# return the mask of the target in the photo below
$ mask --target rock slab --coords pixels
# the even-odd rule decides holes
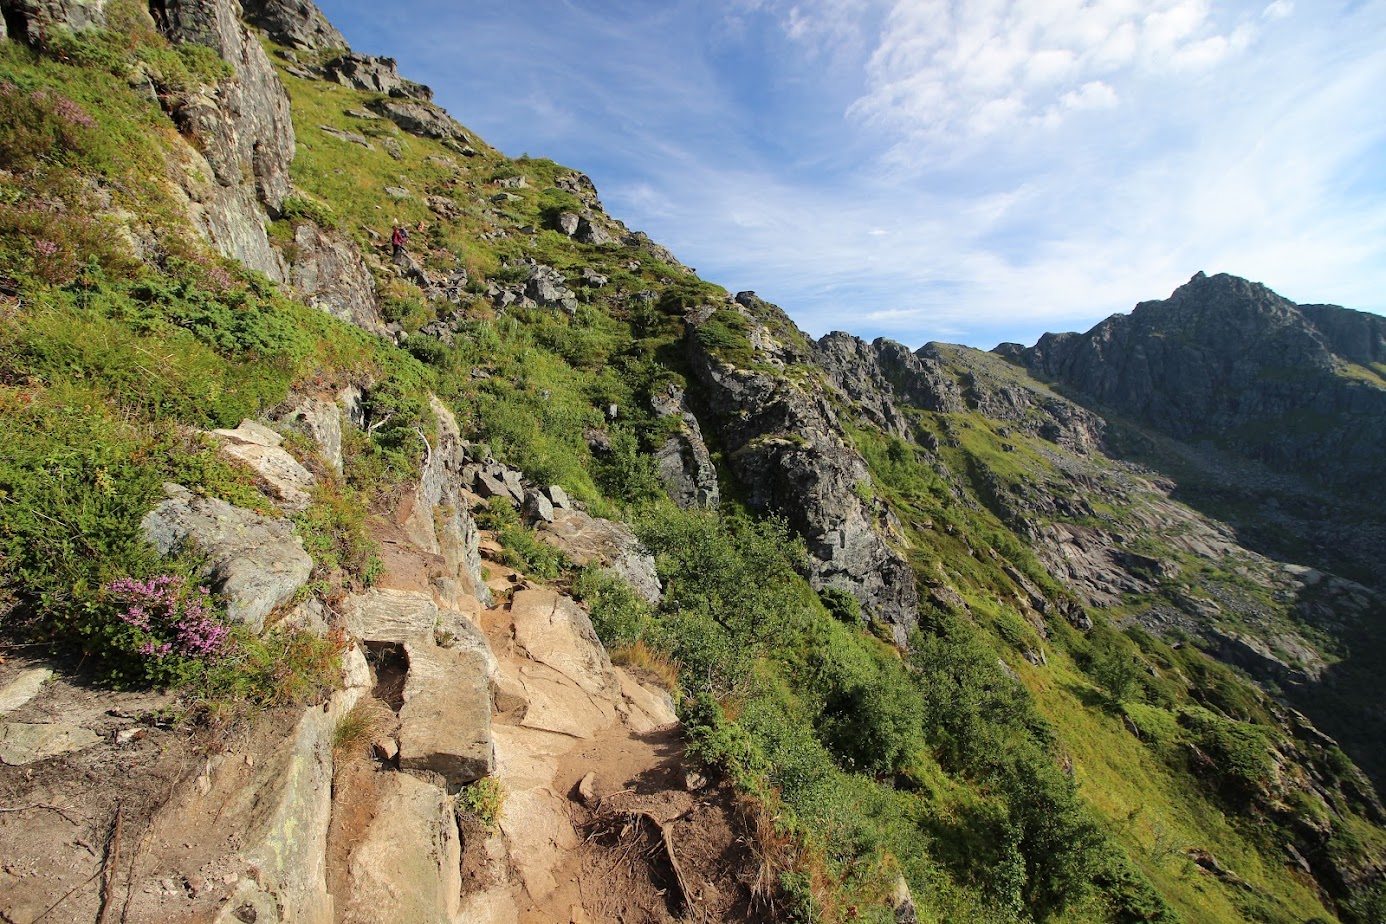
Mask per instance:
[[[163,556],[190,545],[208,557],[204,573],[215,590],[227,598],[227,618],[245,623],[258,631],[271,611],[291,601],[310,576],[313,563],[288,521],[268,518],[217,499],[198,496],[180,485],[164,485],[168,498],[141,520],[141,531]]]

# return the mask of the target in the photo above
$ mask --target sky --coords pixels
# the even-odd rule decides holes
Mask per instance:
[[[356,51],[396,57],[403,76],[428,84],[451,115],[507,154],[551,158],[592,177],[608,213],[665,245],[703,277],[734,292],[749,289],[780,306],[815,337],[836,329],[917,346],[934,339],[988,348],[1002,341],[1032,343],[1045,331],[1082,330],[1141,301],[1166,297],[1197,271],[1234,273],[1264,283],[1287,298],[1386,313],[1386,0],[527,0],[318,0]]]

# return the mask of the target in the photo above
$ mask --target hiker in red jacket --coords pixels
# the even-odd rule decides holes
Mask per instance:
[[[401,224],[396,224],[393,229],[391,238],[391,242],[393,249],[393,259],[398,262],[403,256],[405,252],[405,246],[409,237],[409,232]]]

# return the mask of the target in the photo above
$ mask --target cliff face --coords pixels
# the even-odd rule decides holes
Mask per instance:
[[[896,642],[903,645],[917,620],[917,594],[912,571],[897,546],[902,540],[887,509],[872,501],[871,476],[863,459],[845,442],[842,425],[816,377],[811,344],[780,310],[746,291],[721,308],[702,306],[689,313],[686,341],[693,371],[732,470],[747,490],[752,508],[782,515],[807,542],[810,580],[817,589],[836,588],[855,595],[866,618],[889,623]],[[728,332],[735,344],[733,349],[712,334]]]

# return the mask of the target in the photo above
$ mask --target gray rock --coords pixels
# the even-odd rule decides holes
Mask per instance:
[[[227,598],[227,617],[260,630],[271,611],[289,602],[310,577],[312,562],[288,521],[271,519],[213,498],[200,497],[178,485],[164,485],[168,498],[141,520],[142,534],[165,556],[190,543],[208,558],[205,573],[213,589]]]
[[[568,237],[574,236],[578,229],[580,219],[577,214],[569,212],[563,212],[558,215],[556,222],[559,230]]]
[[[299,396],[292,399],[287,410],[278,418],[281,423],[305,433],[314,441],[323,460],[340,475],[343,468],[342,445],[342,410],[336,402],[305,396]]]
[[[16,677],[0,687],[0,716],[17,710],[38,695],[44,683],[52,677],[53,670],[45,668],[31,668],[21,672]]]
[[[215,920],[216,924],[243,924],[245,917],[234,913],[247,904],[258,910],[260,922],[294,921],[306,924],[330,924],[332,918],[325,863],[328,829],[332,813],[333,737],[338,724],[363,694],[360,686],[348,686],[323,705],[306,708],[290,732],[263,759],[252,763],[248,778],[235,774],[214,774],[210,781],[214,787],[209,797],[217,809],[239,819],[237,862],[256,871],[254,876],[241,876],[231,897]],[[182,822],[207,825],[207,803],[192,802],[184,809],[189,816]]]
[[[465,131],[440,108],[428,103],[416,100],[390,99],[377,100],[368,104],[372,110],[391,120],[404,131],[418,136],[448,141],[465,142],[469,140]]]
[[[101,740],[97,734],[89,730],[71,725],[56,723],[33,724],[5,722],[0,724],[0,763],[10,766],[22,766],[89,747]]]
[[[532,266],[525,284],[524,294],[541,306],[559,308],[569,314],[576,313],[577,303],[574,293],[567,286],[563,276],[557,269],[540,264]]]
[[[451,787],[467,783],[495,772],[495,758],[491,735],[491,701],[489,664],[474,651],[463,647],[446,649],[412,643],[406,645],[409,667],[404,690],[404,704],[399,713],[399,768],[439,773]]]
[[[640,545],[633,532],[623,524],[591,516],[579,510],[554,509],[553,522],[541,522],[537,525],[539,538],[564,552],[574,563],[580,566],[595,562],[612,574],[626,581],[643,597],[656,604],[662,596],[662,586],[657,575],[653,558]]]
[[[282,282],[283,265],[268,244],[258,207],[259,203],[277,213],[290,187],[289,166],[296,148],[288,97],[258,38],[251,36],[239,18],[240,7],[232,0],[164,0],[160,25],[168,38],[177,43],[194,42],[211,48],[235,68],[235,77],[217,86],[213,98],[195,94],[175,104],[171,115],[206,158],[221,191],[212,196],[202,217],[204,229],[223,253],[242,260]],[[244,180],[253,177],[253,191]]]
[[[412,193],[406,188],[395,186],[385,186],[383,190],[386,194],[395,199],[400,200],[412,198]]]
[[[643,252],[663,263],[674,268],[685,268],[668,249],[654,242],[644,232],[630,232],[623,237],[622,243],[626,246]]]
[[[597,246],[611,243],[613,239],[610,235],[597,221],[591,213],[586,213],[580,217],[577,228],[572,237],[581,243]]]
[[[907,881],[901,876],[897,876],[892,895],[892,905],[896,924],[918,924],[917,908]]]
[[[560,485],[551,485],[544,490],[546,494],[552,503],[553,507],[561,509],[569,509],[573,506],[565,490]]]
[[[473,487],[481,497],[486,498],[502,497],[514,503],[514,499],[510,489],[504,482],[485,471],[478,471]]]
[[[576,172],[555,178],[555,186],[574,195],[588,207],[596,211],[600,211],[604,208],[598,197],[597,190],[593,182],[587,175]]]
[[[296,512],[306,509],[311,502],[310,492],[315,482],[314,476],[286,451],[279,447],[283,437],[276,432],[254,421],[245,420],[235,429],[210,430],[209,435],[221,444],[221,454],[248,466],[258,474],[260,487],[285,510]]]
[[[105,0],[7,0],[2,5],[5,15],[0,21],[0,40],[7,38],[37,44],[47,35],[63,30],[79,31],[105,26]]]
[[[887,513],[872,500],[871,477],[863,459],[842,441],[842,425],[827,398],[773,372],[732,367],[709,353],[696,333],[714,310],[709,306],[689,312],[687,344],[691,364],[732,469],[749,490],[748,502],[755,509],[781,513],[806,542],[808,579],[815,588],[836,587],[851,592],[862,605],[863,618],[889,622],[899,642],[916,622],[918,601],[913,572],[905,558],[886,540],[893,528]],[[737,310],[743,315],[756,355],[764,366],[811,363],[811,345],[782,311],[746,292],[737,295]]]
[[[527,520],[532,521],[540,520],[551,523],[554,518],[554,507],[551,501],[542,492],[531,490],[526,492],[523,511]]]
[[[433,94],[430,88],[401,78],[397,71],[396,61],[390,58],[347,52],[323,65],[327,79],[353,89],[428,102],[432,100]]]
[[[721,501],[716,469],[702,436],[701,427],[687,402],[683,391],[671,385],[664,394],[655,396],[651,401],[658,417],[678,417],[682,424],[682,431],[670,437],[655,453],[656,468],[671,498],[682,508],[714,507]]]
[[[324,125],[320,125],[319,128],[324,134],[342,141],[356,144],[368,149],[374,150],[374,146],[365,136],[358,133],[338,129]]]
[[[311,0],[243,0],[242,5],[246,21],[264,30],[277,43],[294,48],[317,50],[346,49],[348,45],[341,33],[331,25]]]

